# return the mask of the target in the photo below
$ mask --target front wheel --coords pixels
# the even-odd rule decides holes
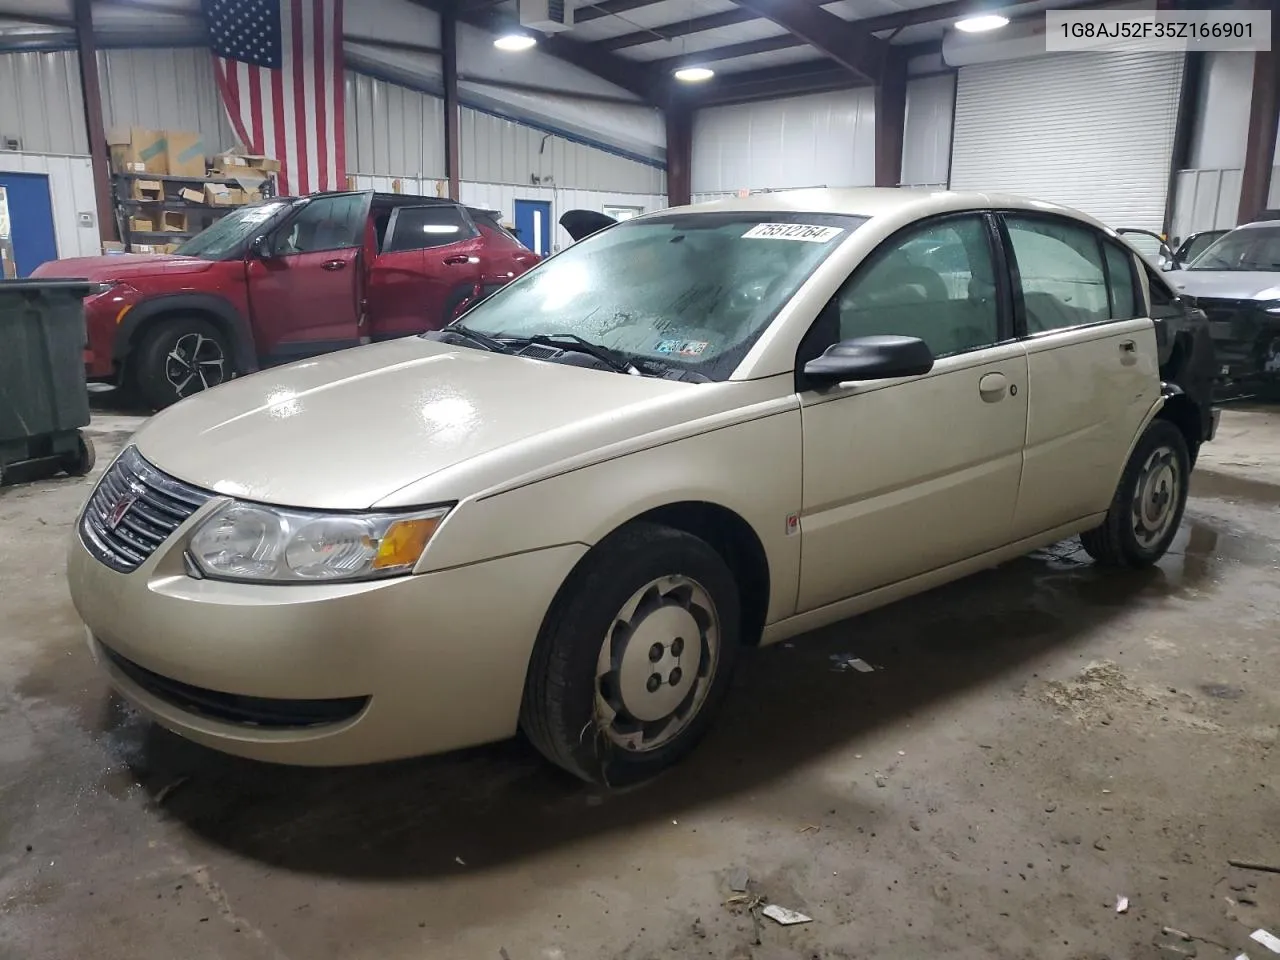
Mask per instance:
[[[135,383],[143,399],[154,409],[162,409],[198,392],[220,385],[232,376],[231,346],[226,335],[211,323],[198,317],[176,317],[159,323],[145,333],[132,361]]]
[[[1164,555],[1177,532],[1187,499],[1190,459],[1186,439],[1178,428],[1167,420],[1157,419],[1148,425],[1131,454],[1106,517],[1099,527],[1081,534],[1081,542],[1087,553],[1101,565],[1138,568],[1153,565]]]
[[[700,741],[727,689],[740,645],[739,595],[735,580],[721,557],[706,542],[687,533],[655,524],[635,523],[600,543],[563,591],[538,638],[528,671],[520,725],[533,744],[551,761],[583,779],[615,787],[640,782],[677,763]]]

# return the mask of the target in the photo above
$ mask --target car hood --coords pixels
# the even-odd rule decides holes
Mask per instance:
[[[134,254],[115,255],[64,259],[46,262],[32,273],[33,278],[83,278],[95,281],[125,281],[140,277],[160,275],[172,275],[203,272],[209,269],[213,262],[197,258],[168,255]]]
[[[1165,277],[1176,290],[1189,296],[1224,299],[1280,300],[1280,273],[1261,271],[1256,272],[1238,271],[1180,270],[1166,273]]]
[[[139,452],[157,467],[191,484],[231,496],[281,505],[330,509],[357,509],[372,506],[411,484],[441,499],[460,499],[485,486],[587,451],[640,428],[626,420],[643,411],[650,430],[682,422],[681,399],[717,386],[626,375],[489,352],[412,337],[344,351],[243,377],[177,404],[149,420],[135,437]],[[450,482],[424,485],[418,482],[472,461],[488,459],[487,470],[454,471]]]

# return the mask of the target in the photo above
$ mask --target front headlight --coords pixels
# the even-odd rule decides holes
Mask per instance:
[[[300,511],[232,501],[219,508],[202,522],[189,542],[189,554],[200,570],[213,579],[299,583],[373,579],[411,572],[427,544],[450,508],[446,506],[410,513],[331,513]]]

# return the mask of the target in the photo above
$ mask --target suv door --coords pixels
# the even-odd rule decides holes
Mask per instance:
[[[443,327],[450,319],[453,305],[473,295],[482,275],[482,241],[473,221],[459,205],[438,204],[397,207],[391,214],[382,249],[371,272],[370,301],[370,336],[375,340],[409,335]]]
[[[1027,411],[1027,363],[1022,345],[1013,338],[1007,278],[999,259],[994,220],[986,214],[969,213],[936,218],[900,231],[857,267],[806,337],[798,360],[801,365],[839,340],[882,333],[921,337],[936,355],[935,366],[927,375],[896,380],[844,384],[826,391],[802,391],[803,455],[802,555],[798,610],[806,611],[976,555],[1008,543],[1020,476]]]
[[[1147,315],[1136,270],[1139,262],[1132,252],[1089,225],[1055,215],[1019,212],[1003,213],[1003,233],[1013,277],[1015,322],[1026,346],[1031,391],[1023,475],[1014,520],[1014,538],[1027,537],[1107,511],[1131,445],[1160,394],[1157,345],[1153,321]]]
[[[359,342],[362,293],[358,260],[366,226],[371,194],[365,193],[319,195],[299,203],[284,223],[256,244],[247,259],[246,272],[251,313],[259,351],[266,363],[280,363],[355,345]]]

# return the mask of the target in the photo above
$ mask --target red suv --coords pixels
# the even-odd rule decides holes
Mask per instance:
[[[446,200],[362,191],[273,199],[235,209],[169,255],[119,255],[52,261],[39,267],[32,276],[85,278],[107,284],[105,291],[85,300],[88,337],[85,359],[87,378],[129,387],[151,406],[159,409],[195,392],[258,369],[376,340],[394,338],[440,328],[465,308],[533,266],[540,259],[503,228],[495,214]]]

